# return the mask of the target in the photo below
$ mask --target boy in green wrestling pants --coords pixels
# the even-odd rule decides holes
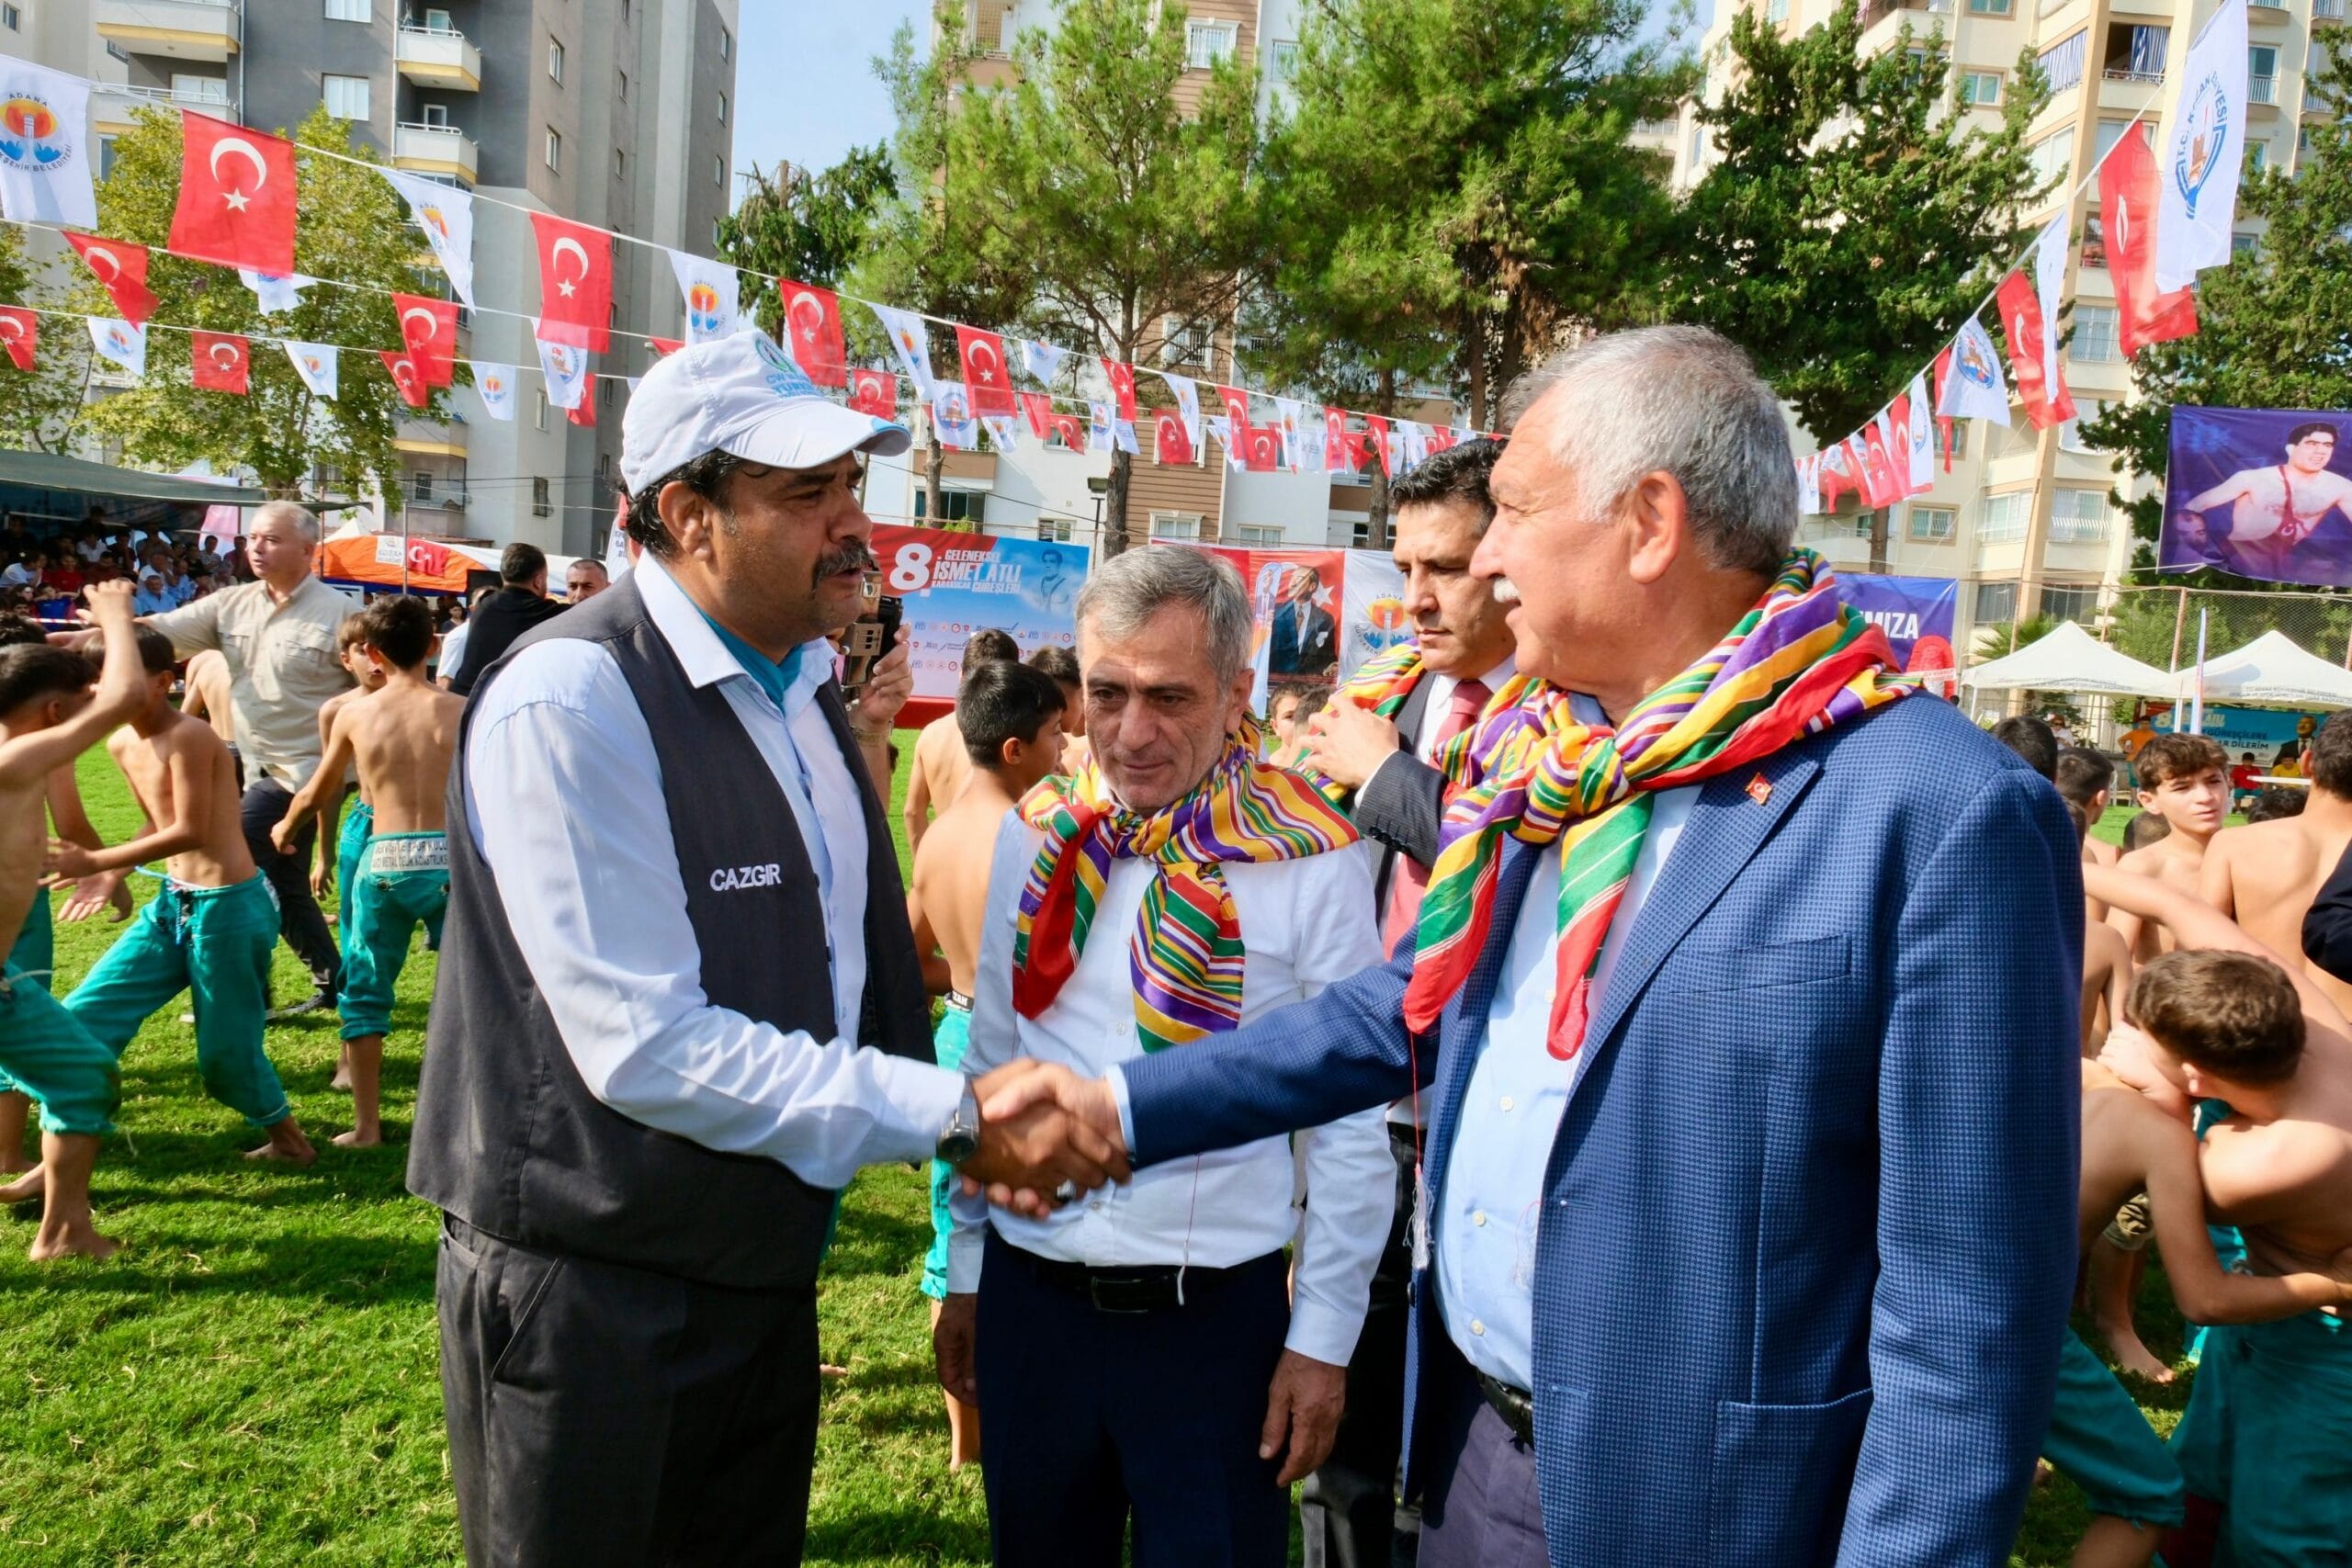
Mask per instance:
[[[356,776],[347,769],[339,787],[330,792],[321,809],[322,844],[332,837],[336,846],[334,887],[337,891],[336,924],[339,938],[348,935],[352,891],[373,825],[373,810],[365,788],[356,787]],[[337,631],[338,659],[357,684],[327,699],[318,713],[322,756],[331,740],[334,717],[345,706],[383,687],[384,676],[365,654],[362,615],[356,613],[343,618]],[[351,1054],[347,1040],[341,1049],[332,1088],[344,1092],[352,1092]]]
[[[348,1050],[355,1110],[355,1129],[334,1139],[343,1147],[381,1144],[379,1088],[382,1048],[390,1026],[394,987],[419,923],[437,944],[448,888],[445,794],[464,700],[436,688],[424,676],[434,633],[430,614],[417,598],[387,598],[371,604],[359,617],[360,652],[382,680],[379,689],[352,700],[335,714],[321,764],[273,832],[280,847],[291,846],[307,818],[341,785],[345,768],[356,761],[363,797],[372,805],[373,828],[358,864],[344,884],[342,1034]]]

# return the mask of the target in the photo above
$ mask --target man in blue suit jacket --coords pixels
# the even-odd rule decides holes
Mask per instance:
[[[1700,1563],[1999,1564],[2006,1562],[2048,1417],[2075,1268],[2080,884],[2074,836],[2055,793],[1948,705],[1918,694],[1808,734],[1732,773],[1656,793],[1651,826],[1598,965],[1583,1046],[1566,1062],[1547,1052],[1560,848],[1508,843],[1488,942],[1430,1038],[1413,1038],[1400,1018],[1410,959],[1365,972],[1229,1036],[1128,1063],[1107,1083],[1035,1078],[983,1114],[1047,1092],[1103,1130],[1121,1123],[1136,1164],[1160,1162],[1318,1122],[1420,1088],[1430,1106],[1408,1413],[1408,1484],[1426,1495],[1422,1568]],[[1472,566],[1512,600],[1521,666],[1621,716],[1706,654],[1757,599],[1795,530],[1792,464],[1776,401],[1735,347],[1697,328],[1661,328],[1589,342],[1546,367],[1492,483],[1498,513]]]

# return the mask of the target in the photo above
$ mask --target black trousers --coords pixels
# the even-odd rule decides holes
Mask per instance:
[[[248,848],[278,899],[283,940],[311,972],[317,985],[332,998],[339,987],[340,953],[336,938],[311,888],[309,864],[317,829],[317,818],[305,823],[292,854],[278,852],[270,835],[293,800],[292,792],[273,778],[255,776],[244,791],[242,801],[242,828]]]
[[[1369,1308],[1347,1375],[1346,1405],[1329,1458],[1304,1483],[1299,1503],[1306,1568],[1385,1568],[1412,1561],[1410,1537],[1401,1539],[1396,1525],[1396,1491],[1402,1441],[1406,1345],[1410,1314],[1410,1227],[1415,1154],[1413,1128],[1392,1123],[1388,1130],[1398,1179],[1391,1232],[1371,1283]]]
[[[1036,1278],[1012,1246],[990,1235],[978,1293],[976,1362],[981,1409],[983,1469],[995,1568],[1118,1568],[1131,1516],[1133,1568],[1281,1568],[1287,1557],[1288,1493],[1275,1484],[1279,1463],[1257,1457],[1269,1390],[1287,1330],[1286,1259],[1278,1252],[1244,1265],[1221,1285],[1192,1294],[1187,1305],[1142,1314],[1105,1313],[1058,1285]]]
[[[639,1568],[639,1564],[797,1566],[802,1560],[819,1408],[818,1334],[814,1288],[778,1292],[733,1291],[506,1243],[445,1215],[437,1277],[442,1371],[452,1471],[469,1568]]]
[[[1521,1443],[1483,1396],[1471,1369],[1439,1326],[1431,1335],[1422,1366],[1419,1398],[1430,1404],[1431,1419],[1419,1426],[1431,1442],[1418,1568],[1549,1568],[1533,1446]]]

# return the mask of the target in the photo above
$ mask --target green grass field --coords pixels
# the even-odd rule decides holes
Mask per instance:
[[[167,1007],[126,1054],[120,1131],[103,1151],[94,1191],[102,1228],[130,1245],[114,1260],[34,1267],[24,1258],[35,1215],[20,1209],[0,1233],[0,1274],[13,1371],[0,1391],[0,1562],[408,1564],[457,1562],[459,1539],[446,1472],[433,1302],[435,1213],[404,1194],[401,1176],[433,964],[422,953],[404,974],[384,1075],[388,1148],[345,1153],[322,1141],[348,1125],[348,1100],[328,1089],[337,1043],[331,1018],[272,1026],[270,1052],[322,1157],[305,1172],[247,1168],[238,1155],[256,1140],[233,1113],[204,1099],[194,1070],[192,1031]],[[928,1236],[925,1188],[915,1172],[877,1168],[851,1189],[821,1292],[824,1356],[849,1374],[828,1382],[811,1512],[810,1562],[910,1565],[984,1563],[987,1540],[978,1474],[947,1474],[944,1420],[931,1371],[925,1304],[914,1287]],[[2054,1481],[2036,1495],[2016,1562],[2063,1564],[2086,1519],[2072,1485]],[[101,752],[81,769],[93,821],[111,842],[136,826],[125,790]],[[68,990],[111,942],[113,926],[60,927],[57,986]],[[2142,1326],[2158,1354],[2177,1353],[2180,1327],[2159,1284],[2152,1284]],[[2186,1391],[2141,1389],[2154,1420],[2168,1430]],[[307,976],[281,947],[277,988],[288,998],[308,989]]]

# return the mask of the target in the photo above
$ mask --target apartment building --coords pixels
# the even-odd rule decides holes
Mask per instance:
[[[2052,87],[2051,100],[2029,130],[2033,166],[2054,188],[2027,220],[2037,228],[2064,218],[2072,238],[2065,296],[2075,300],[2064,372],[2083,419],[2132,394],[2129,367],[2121,355],[2092,171],[2136,118],[2143,118],[2160,145],[2190,41],[2218,8],[2219,0],[1866,0],[1863,47],[1871,52],[1897,47],[1940,49],[1951,61],[1948,108],[1994,128],[2021,51],[2031,51]],[[2018,407],[2008,428],[1962,422],[1961,452],[1929,493],[1891,510],[1887,564],[1894,573],[1959,579],[1962,648],[1973,626],[2001,626],[2038,611],[2095,625],[2133,558],[2129,522],[2108,502],[2110,488],[2135,499],[2156,487],[2151,479],[2114,474],[2109,457],[2082,447],[2078,421],[2036,432]],[[2250,9],[2247,169],[2294,169],[2309,150],[2308,125],[2324,117],[2307,85],[2329,27],[2342,24],[2347,0],[2256,0]],[[1720,95],[1733,67],[1727,39],[1732,17],[1744,8],[1794,34],[1832,16],[1836,0],[1723,0],[1702,43],[1707,98]],[[1803,536],[1841,568],[1868,563],[1872,518],[1848,497],[1843,515],[1807,520]],[[1688,188],[1712,157],[1704,131],[1687,106],[1672,134],[1678,187]],[[2259,224],[2244,221],[2237,241],[2244,247],[2259,243]]]
[[[108,83],[91,101],[103,173],[107,141],[141,104],[195,107],[266,130],[294,126],[322,102],[390,166],[476,191],[475,296],[482,310],[463,313],[462,355],[534,368],[537,360],[528,319],[537,307],[537,254],[526,212],[492,201],[550,212],[705,255],[715,254],[717,223],[729,207],[738,0],[453,0],[432,7],[397,0],[24,0],[0,8],[0,50],[12,15],[38,19],[48,62]],[[516,419],[491,421],[469,388],[456,391],[447,422],[403,421],[399,432],[407,526],[420,534],[532,544],[571,555],[598,549],[613,512],[623,399],[618,382],[596,382],[594,428],[577,427],[547,405],[535,370],[521,377]],[[615,375],[639,375],[651,360],[643,335],[683,336],[683,308],[670,265],[657,250],[616,244],[612,349],[591,367]]]

